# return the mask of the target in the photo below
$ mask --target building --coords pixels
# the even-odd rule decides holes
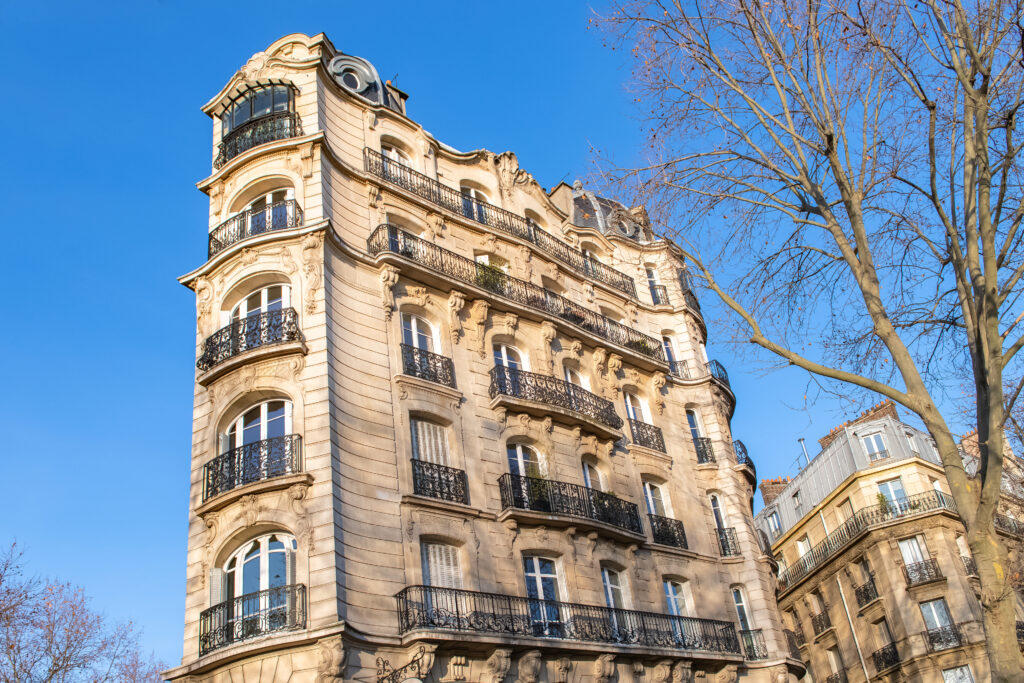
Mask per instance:
[[[761,485],[765,506],[756,517],[756,525],[770,538],[779,569],[778,601],[787,633],[808,665],[808,679],[832,683],[905,680],[952,683],[989,680],[976,569],[931,436],[900,421],[895,405],[886,400],[820,438],[821,453],[808,460],[796,477],[767,480]],[[1024,471],[1016,457],[1007,459],[1002,489],[1003,499],[995,524],[1019,560],[1024,533]],[[961,441],[967,472],[976,471],[977,438],[970,434]],[[1018,594],[1018,618],[1024,620],[1024,603]],[[1024,639],[1024,624],[1018,622],[1018,639]]]
[[[292,34],[252,57],[202,109],[213,119],[212,174],[197,185],[210,199],[208,259],[180,281],[197,295],[197,349],[183,661],[165,676],[174,681],[369,681],[595,682],[778,681],[802,674],[777,621],[770,549],[757,541],[752,515],[756,470],[728,425],[736,402],[723,366],[705,356],[706,328],[677,246],[653,235],[644,212],[563,183],[546,192],[510,153],[460,152],[436,140],[406,114],[407,94],[380,78],[370,62],[337,51],[326,37]]]

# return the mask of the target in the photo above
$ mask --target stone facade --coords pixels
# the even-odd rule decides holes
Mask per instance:
[[[974,681],[989,680],[977,575],[937,453],[929,435],[899,421],[895,406],[887,401],[832,430],[823,441],[824,450],[765,505],[755,523],[770,538],[779,569],[778,602],[787,636],[808,666],[808,677],[816,681],[920,681],[924,683],[971,679],[953,677],[954,670],[967,666]],[[1024,529],[1020,514],[1022,479],[1019,460],[1011,456],[1007,461],[999,528],[1013,558],[1019,562]],[[963,455],[969,471],[972,457],[970,438],[963,439]],[[1024,600],[1018,595],[1018,620],[1024,620]]]
[[[459,152],[434,139],[405,114],[406,95],[378,77],[371,63],[337,52],[326,37],[292,34],[253,56],[203,109],[214,120],[213,174],[198,184],[210,198],[210,258],[180,281],[197,293],[197,352],[183,664],[165,675],[174,681],[391,681],[578,682],[787,681],[804,672],[789,650],[775,611],[772,558],[753,526],[754,467],[729,428],[735,400],[723,368],[705,357],[706,328],[677,246],[653,235],[643,213],[563,183],[546,192],[509,152]]]

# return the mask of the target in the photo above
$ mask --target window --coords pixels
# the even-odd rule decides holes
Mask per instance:
[[[952,668],[942,670],[943,683],[975,683],[969,665],[962,665]]]
[[[703,430],[700,419],[696,411],[687,408],[686,412],[687,422],[694,445],[699,449],[699,440],[703,435]]]
[[[866,559],[859,559],[856,563],[859,569],[861,577],[861,581],[865,583],[871,579],[872,579],[872,575],[871,571],[870,566]]]
[[[563,366],[564,375],[564,379],[571,384],[584,388],[588,388],[588,386],[583,379],[577,370],[568,366]]]
[[[840,523],[847,521],[853,517],[853,510],[851,502],[848,497],[837,506],[837,513]]]
[[[229,557],[222,569],[211,570],[211,606],[227,601],[274,588],[295,584],[295,553],[297,546],[296,540],[287,534],[276,533],[264,535],[246,543]],[[284,607],[287,597],[276,593],[269,596],[270,604],[262,598],[242,601],[240,607],[245,613],[254,613],[267,608]]]
[[[475,220],[482,223],[487,223],[488,198],[482,191],[470,187],[464,186],[460,188],[463,201],[463,215],[468,218]]]
[[[907,431],[905,434],[908,444],[910,452],[913,457],[920,457],[920,453],[916,438],[914,432]]]
[[[293,89],[286,85],[278,85],[258,88],[245,91],[240,97],[227,107],[221,116],[222,132],[222,137],[250,121],[279,112],[287,112],[294,111],[294,96]]]
[[[692,603],[692,598],[690,591],[689,583],[685,581],[678,581],[666,579],[663,583],[668,611],[671,616],[684,617],[689,616]]]
[[[769,512],[766,518],[773,539],[781,535],[781,522],[777,511],[773,511]]]
[[[752,630],[752,623],[749,618],[747,605],[745,599],[744,590],[740,587],[733,587],[732,594],[739,625],[741,631],[747,631]]]
[[[801,506],[801,502],[800,493],[798,489],[792,493],[791,499],[796,510],[799,511]]]
[[[715,522],[718,529],[723,529],[727,527],[725,515],[720,503],[717,495],[712,494],[709,498]]]
[[[386,164],[389,161],[407,166],[411,166],[411,161],[408,155],[402,150],[396,146],[387,144],[381,144],[381,152]]]
[[[640,422],[644,422],[644,413],[641,401],[637,395],[631,392],[624,392],[624,399],[628,418]]]
[[[606,604],[609,608],[616,609],[626,609],[625,596],[620,572],[614,569],[606,567],[602,567],[602,575]]]
[[[880,482],[877,485],[879,493],[883,496],[889,505],[894,505],[898,507],[905,503],[906,495],[900,478],[893,479]]]
[[[494,361],[495,365],[507,368],[511,370],[520,370],[525,369],[519,351],[513,347],[502,344],[495,344],[493,347]]]
[[[656,271],[653,267],[646,267],[645,272],[653,304],[656,305],[667,303],[659,293],[659,283]]]
[[[521,476],[539,477],[541,475],[540,460],[536,451],[529,446],[521,444],[509,444],[507,447],[507,455],[510,473],[514,475]]]
[[[802,557],[810,551],[811,547],[808,535],[806,534],[797,540],[797,548],[799,556]]]
[[[478,254],[475,258],[476,263],[491,269],[498,271],[505,274],[509,274],[509,265],[507,260],[499,256],[492,254]],[[478,273],[478,283],[487,288],[488,282],[486,273],[482,275]]]
[[[412,445],[413,459],[444,466],[450,466],[449,449],[447,430],[443,425],[421,419],[413,418],[411,422]]]
[[[905,565],[910,565],[925,561],[928,557],[926,548],[917,536],[899,540],[898,544]]]
[[[270,400],[250,408],[231,423],[226,432],[221,438],[220,448],[222,453],[233,449],[271,439],[282,437],[292,433],[292,405],[290,401],[280,400]]]
[[[671,337],[667,336],[662,337],[663,346],[666,358],[671,368],[675,370],[676,357],[674,351],[674,345]]]
[[[283,284],[278,284],[265,287],[254,292],[243,299],[232,311],[230,316],[232,322],[251,317],[257,316],[263,313],[281,310],[290,306],[290,286]]]
[[[883,618],[873,623],[873,628],[876,644],[876,648],[880,649],[888,645],[893,641],[891,631],[885,618]]]
[[[844,670],[844,666],[840,651],[837,647],[830,647],[827,651],[827,659],[829,664],[830,670],[832,674],[838,674]]]
[[[407,345],[420,350],[431,352],[433,351],[433,330],[431,324],[419,316],[408,313],[402,313],[403,342]]]
[[[697,346],[698,344],[699,357],[700,361],[707,365],[708,362],[708,357],[705,344],[701,341],[698,341]]]
[[[944,493],[940,483],[938,479],[929,477],[931,488],[935,491],[939,493]]]
[[[667,511],[662,487],[658,484],[645,480],[643,483],[644,494],[647,507],[649,513],[663,517],[667,517]]]
[[[260,196],[251,202],[244,208],[242,213],[248,216],[247,221],[242,227],[250,235],[260,234],[269,230],[275,230],[296,225],[294,203],[294,191],[289,188],[276,190]]]
[[[602,485],[602,481],[600,473],[596,467],[590,463],[583,463],[583,474],[585,486],[588,488],[600,491],[603,490]]]
[[[562,632],[560,614],[557,566],[554,559],[538,556],[526,555],[524,559],[524,570],[527,596],[530,600],[529,607],[531,623],[534,635],[559,637]]]
[[[869,461],[874,462],[888,457],[888,454],[883,437],[882,432],[878,432],[862,437],[862,442],[868,455]]]
[[[952,625],[952,620],[944,597],[930,601],[920,603],[920,607],[923,619],[927,630],[932,630],[947,627]]]
[[[956,544],[961,556],[966,557],[971,557],[971,553],[967,543],[964,535],[958,534],[956,537]]]
[[[429,542],[421,544],[422,557],[423,581],[425,585],[437,587],[459,589],[463,587],[459,553],[458,547],[446,544]]]

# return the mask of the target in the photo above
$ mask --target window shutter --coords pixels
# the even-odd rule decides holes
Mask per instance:
[[[413,419],[412,424],[413,452],[414,459],[445,466],[449,466],[447,430],[441,425],[423,420]]]
[[[290,586],[296,583],[296,551],[290,548],[286,548],[285,553],[286,576],[285,584]]]
[[[232,447],[231,442],[231,436],[228,434],[222,434],[219,438],[219,450],[218,455],[224,454],[231,450]]]
[[[210,602],[210,607],[218,605],[226,600],[225,591],[225,573],[223,569],[217,568],[212,568],[209,572]]]
[[[425,558],[427,562],[424,578],[428,584],[432,586],[458,589],[462,588],[462,578],[458,552],[456,547],[450,545],[433,543],[426,546]]]

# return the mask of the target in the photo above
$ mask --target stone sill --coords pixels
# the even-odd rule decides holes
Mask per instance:
[[[574,528],[577,533],[596,532],[601,535],[628,543],[646,543],[647,539],[644,534],[638,534],[604,522],[574,515],[541,512],[516,508],[509,508],[502,511],[497,517],[497,521],[502,522],[509,520],[519,523],[530,525],[540,525],[555,528]]]
[[[204,387],[233,370],[252,362],[256,362],[282,356],[296,354],[305,355],[309,352],[303,340],[297,340],[288,342],[264,345],[250,350],[245,351],[222,362],[210,369],[197,375],[196,382]]]

